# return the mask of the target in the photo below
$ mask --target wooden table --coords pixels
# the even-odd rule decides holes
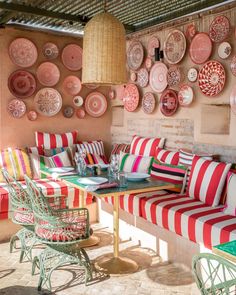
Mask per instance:
[[[230,260],[235,263],[236,263],[236,240],[229,242],[215,246],[213,246],[212,251],[213,253],[222,257],[226,259]]]

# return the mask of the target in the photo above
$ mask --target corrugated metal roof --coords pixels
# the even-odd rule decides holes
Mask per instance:
[[[14,0],[4,1],[0,0],[0,25],[19,25],[34,28],[39,28],[47,30],[52,30],[75,34],[82,34],[84,26],[88,20],[98,13],[104,11],[105,1],[97,0],[85,0],[81,1],[77,0]],[[229,3],[235,2],[235,0],[202,0],[198,1],[194,0],[136,0],[106,0],[106,10],[114,15],[124,24],[127,33],[133,32],[183,16],[205,9],[210,8],[215,5],[223,5]]]

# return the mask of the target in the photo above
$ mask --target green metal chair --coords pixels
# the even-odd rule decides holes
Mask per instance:
[[[236,294],[236,288],[235,290],[236,282],[236,265],[223,258],[219,256],[207,253],[201,253],[201,254],[194,256],[192,262],[192,269],[195,277],[196,283],[201,293],[205,295],[208,294],[216,295],[221,294]]]
[[[50,204],[48,197],[45,197],[40,188],[37,187],[29,177],[25,176],[27,186],[27,190],[30,197],[35,219],[35,233],[38,240],[47,245],[46,249],[42,251],[42,253],[34,258],[32,268],[32,274],[34,274],[36,266],[38,266],[40,270],[40,276],[38,286],[38,290],[40,291],[43,285],[51,291],[51,278],[52,272],[60,266],[68,264],[77,264],[85,270],[85,283],[92,278],[92,270],[90,261],[86,251],[79,246],[79,242],[89,238],[90,234],[89,217],[89,213],[86,208],[72,209],[67,209],[65,206],[65,198],[54,198]]]
[[[34,217],[29,196],[25,189],[22,186],[15,178],[10,175],[6,169],[1,169],[2,174],[5,181],[8,187],[10,199],[10,203],[12,214],[12,221],[16,224],[20,224],[23,228],[21,229],[15,234],[11,237],[10,242],[10,252],[11,254],[14,248],[16,248],[16,241],[20,239],[21,250],[20,259],[20,263],[26,258],[32,262],[32,247],[35,241],[34,226]]]

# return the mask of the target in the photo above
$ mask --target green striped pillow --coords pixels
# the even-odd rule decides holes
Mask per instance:
[[[128,172],[150,173],[151,166],[154,159],[153,157],[142,156],[138,156],[130,154],[125,153],[121,151],[120,156],[119,170],[121,171]]]

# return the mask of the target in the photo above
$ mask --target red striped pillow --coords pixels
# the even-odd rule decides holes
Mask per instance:
[[[84,159],[86,164],[92,165],[97,164],[108,164],[108,163],[105,156],[100,155],[96,154],[93,154],[87,153],[85,159]]]
[[[190,175],[190,177],[187,189],[187,194],[192,198],[198,199],[206,204],[214,207],[219,204],[220,199],[226,179],[226,178],[232,164],[227,164],[222,162],[218,162],[207,160],[196,155],[193,159]]]
[[[118,154],[119,155],[121,151],[125,153],[129,153],[130,151],[130,144],[114,144],[111,154],[111,155],[116,154]]]
[[[80,149],[84,149],[87,153],[100,155],[104,156],[105,155],[103,142],[100,140],[96,141],[92,141],[88,142],[84,141],[82,142],[78,142],[76,146],[79,153]]]
[[[175,152],[163,149],[158,148],[156,151],[156,153],[155,158],[159,161],[163,163],[174,165],[178,165],[179,161],[179,151]]]
[[[163,148],[165,140],[164,138],[147,138],[138,136],[134,136],[132,141],[131,144],[130,153],[135,155],[152,156],[154,157],[156,152],[156,150],[159,146],[159,148]]]
[[[36,142],[36,146],[42,146],[46,149],[51,149],[55,148],[66,147],[71,146],[76,143],[78,132],[79,131],[75,131],[59,134],[53,134],[42,132],[35,131]]]

